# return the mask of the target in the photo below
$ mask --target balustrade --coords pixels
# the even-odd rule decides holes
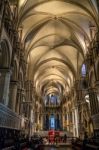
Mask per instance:
[[[0,104],[0,127],[3,127],[16,129],[20,129],[21,121],[21,117],[15,113],[13,112],[7,107],[2,104]]]

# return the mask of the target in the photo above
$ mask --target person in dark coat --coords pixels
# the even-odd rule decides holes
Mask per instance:
[[[88,137],[87,132],[85,132],[83,142],[82,150],[88,150],[86,149],[86,145],[88,142]]]
[[[67,140],[67,135],[65,133],[64,135],[64,140],[65,144]]]

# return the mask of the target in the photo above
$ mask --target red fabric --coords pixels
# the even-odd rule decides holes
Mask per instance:
[[[52,143],[54,143],[55,135],[55,131],[54,130],[50,130],[48,133],[49,138],[49,142]]]

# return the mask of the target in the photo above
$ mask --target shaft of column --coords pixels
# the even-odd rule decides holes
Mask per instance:
[[[17,81],[11,81],[10,84],[10,90],[9,103],[9,108],[12,109],[13,112],[15,112],[16,103],[17,89]]]
[[[21,106],[20,99],[20,93],[18,89],[17,90],[16,103],[15,110],[18,115],[20,111],[20,106],[21,108],[20,104]]]
[[[94,93],[93,89],[90,89],[89,91],[90,103],[91,111],[91,115],[95,115],[95,114],[99,113],[99,106],[97,96],[95,92]]]
[[[0,102],[7,106],[8,106],[9,100],[9,89],[10,79],[11,73],[10,69],[0,69],[0,74],[1,72],[0,79]]]

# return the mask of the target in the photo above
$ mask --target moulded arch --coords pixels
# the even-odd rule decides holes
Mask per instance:
[[[9,47],[6,40],[5,39],[1,41],[0,46],[0,67],[3,68],[9,68],[10,64],[10,52]]]

